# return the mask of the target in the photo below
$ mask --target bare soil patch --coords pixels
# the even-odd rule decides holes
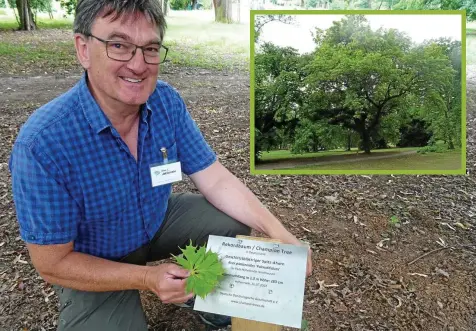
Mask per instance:
[[[294,234],[310,243],[313,249],[314,272],[306,284],[304,315],[313,331],[342,330],[475,330],[476,277],[476,227],[475,142],[476,82],[468,83],[467,176],[251,176],[249,170],[249,74],[182,68],[171,68],[162,73],[162,78],[176,87],[182,94],[192,115],[224,165],[240,178],[285,224]],[[21,125],[34,109],[72,86],[78,78],[80,71],[72,77],[45,76],[1,79],[0,87],[0,330],[54,330],[57,317],[57,299],[49,285],[39,277],[31,264],[25,245],[20,239],[13,204],[7,163],[12,144]],[[141,293],[151,330],[179,330],[194,331],[205,330],[195,315],[171,305],[163,305],[152,293]],[[175,191],[194,190],[189,179],[174,187]],[[400,228],[389,225],[389,218],[395,214],[401,222]]]

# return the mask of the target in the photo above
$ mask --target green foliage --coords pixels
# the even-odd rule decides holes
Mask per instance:
[[[38,12],[51,12],[52,10],[52,0],[30,0],[28,1],[32,9],[33,9]]]
[[[445,144],[439,144],[437,145],[430,145],[423,147],[418,150],[418,153],[422,154],[431,153],[443,153],[448,151],[448,146]]]
[[[33,22],[32,27],[36,24],[36,14],[39,12],[47,12],[51,13],[53,9],[52,8],[52,0],[29,0],[26,2],[29,14],[32,18]],[[18,28],[23,29],[23,16],[19,14],[19,9],[17,8],[17,0],[7,0],[9,4],[10,8],[17,9],[14,11],[16,20],[18,24]]]
[[[299,124],[294,139],[294,143],[292,147],[292,152],[295,153],[316,152],[320,150],[329,150],[338,148],[346,145],[347,138],[348,138],[346,130],[338,125],[330,125],[325,121],[314,122],[304,118]]]
[[[29,0],[28,3],[30,7],[34,12],[39,12],[37,11],[44,12],[50,12],[52,9],[52,0]],[[7,0],[9,3],[10,8],[16,8],[16,1],[14,0]]]
[[[318,4],[318,0],[307,0],[306,5],[306,6],[310,8],[314,8],[317,7]]]
[[[421,147],[426,146],[429,142],[432,136],[432,132],[428,128],[428,124],[423,120],[417,118],[413,118],[410,122],[400,127],[400,138],[397,144],[398,147],[411,147],[409,146]]]
[[[389,224],[393,227],[400,227],[401,225],[401,223],[398,217],[394,215],[390,217]]]
[[[426,98],[422,101],[422,117],[429,123],[436,139],[445,140],[448,144],[448,148],[452,149],[460,145],[461,137],[461,50],[461,42],[447,39],[440,39],[427,42],[424,46],[424,53],[439,57],[444,58],[447,66],[438,73],[428,73]]]
[[[262,150],[268,150],[285,142],[291,140],[290,137],[294,136],[297,126],[299,122],[298,115],[303,103],[303,92],[300,88],[303,77],[302,66],[302,59],[295,49],[288,47],[282,48],[265,42],[255,57],[255,157],[258,159]]]
[[[392,9],[401,10],[466,10],[467,20],[476,20],[476,2],[473,0],[402,0]]]
[[[287,15],[256,15],[255,17],[254,28],[254,34],[255,42],[257,42],[259,38],[263,26],[269,23],[274,21],[276,22],[280,22],[286,24],[294,24],[295,22],[295,18],[291,16]]]
[[[0,8],[6,8],[6,0],[0,0]],[[3,10],[2,16],[5,12]]]
[[[372,30],[364,15],[347,15],[343,20],[336,21],[327,31],[316,29],[313,37],[316,44],[316,50],[309,54],[298,54],[296,50],[289,47],[281,47],[268,43],[260,44],[255,59],[255,157],[259,159],[262,151],[277,149],[290,149],[294,153],[305,153],[340,148],[348,149],[358,146],[367,153],[374,149],[384,149],[398,144],[401,139],[401,129],[414,119],[427,123],[425,130],[431,131],[438,139],[447,140],[449,148],[458,147],[461,135],[461,43],[442,39],[415,46],[407,35],[395,29]],[[421,138],[417,146],[424,146],[428,141],[428,135]]]
[[[203,9],[207,10],[212,9],[213,9],[213,4],[212,0],[204,0],[200,3],[203,5]]]
[[[59,1],[62,8],[66,11],[68,15],[72,15],[74,14],[77,2],[77,0],[57,0],[55,1]]]
[[[330,0],[324,2],[329,3],[329,9],[382,9],[405,10],[466,10],[466,14],[469,21],[473,21],[476,20],[476,1],[472,0]]]
[[[309,331],[309,327],[308,322],[306,319],[302,319],[301,327],[301,331]]]
[[[453,74],[447,56],[430,45],[418,48],[412,47],[411,41],[405,34],[393,29],[372,31],[364,15],[349,16],[338,22],[334,22],[333,26],[326,31],[316,30],[315,39],[319,46],[313,59],[306,68],[309,73],[305,81],[310,87],[309,104],[314,104],[313,118],[328,118],[330,124],[340,124],[361,134],[363,148],[367,151],[372,148],[372,141],[376,142],[382,136],[388,137],[395,143],[397,139],[400,117],[395,115],[405,113],[413,95],[429,94],[428,83],[452,80]]]
[[[195,248],[190,240],[190,244],[185,247],[185,249],[179,248],[183,253],[177,256],[172,255],[179,265],[180,265],[185,269],[190,271],[190,276],[187,278],[186,287],[187,294],[192,292],[204,299],[217,286],[225,271],[217,254],[211,251],[206,251],[205,245]]]
[[[190,3],[190,1],[188,0],[170,0],[170,5],[171,9],[176,10],[183,10],[187,9],[187,8]]]

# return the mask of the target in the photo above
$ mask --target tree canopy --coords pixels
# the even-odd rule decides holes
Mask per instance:
[[[445,141],[450,149],[459,143],[461,120],[461,42],[443,39],[430,41],[417,46],[406,34],[394,29],[381,29],[373,31],[364,15],[348,15],[325,31],[317,29],[314,34],[315,50],[309,54],[300,54],[294,49],[265,43],[255,57],[255,148],[258,158],[260,151],[286,146],[295,152],[314,151],[325,149],[358,147],[368,153],[375,148],[385,148],[388,144],[397,145],[403,139],[402,134],[406,126],[418,120],[425,125],[415,126],[421,129],[420,135]]]

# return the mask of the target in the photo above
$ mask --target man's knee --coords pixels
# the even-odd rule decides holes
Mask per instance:
[[[113,331],[147,331],[147,323],[140,299],[139,292],[135,290],[108,292],[89,292],[76,290],[55,286],[60,301],[59,318],[57,331],[73,331],[90,330]]]
[[[251,232],[251,228],[243,223],[239,222],[234,219],[230,217],[231,221],[233,222],[229,222],[229,233],[226,235],[229,237],[235,237],[238,235],[244,235],[249,236]]]
[[[206,221],[212,222],[211,227],[210,225],[211,234],[225,236],[230,237],[234,237],[238,235],[249,235],[251,232],[251,228],[248,226],[240,222],[218,209],[205,199],[205,197],[201,196],[202,203],[209,208],[210,218]]]
[[[160,251],[173,252],[177,246],[185,245],[191,240],[198,245],[204,244],[208,239],[209,235],[232,237],[239,235],[249,235],[251,230],[248,226],[236,220],[220,210],[213,205],[201,194],[187,193],[182,194],[173,194],[169,202],[169,208],[166,217],[166,224],[158,235],[158,242],[161,249],[156,252]]]

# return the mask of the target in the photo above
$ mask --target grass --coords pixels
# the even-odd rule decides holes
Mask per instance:
[[[293,154],[288,150],[276,150],[262,153],[262,161],[268,161],[290,159],[301,159],[321,157],[341,155],[356,155],[356,149],[352,149],[351,151],[338,150],[324,151],[312,153],[298,154]],[[396,148],[376,150],[372,150],[372,153],[395,152],[401,152],[415,150],[419,148],[413,147],[408,147],[406,148]],[[364,152],[358,152],[361,154]]]
[[[172,11],[167,18],[167,27],[164,43],[169,49],[168,59],[172,64],[190,67],[197,67],[207,69],[247,69],[249,62],[249,27],[244,24],[229,24],[215,23],[213,11],[203,11]],[[51,20],[46,17],[38,17],[38,23],[39,31],[28,33],[12,31],[17,29],[17,23],[14,17],[0,18],[0,55],[2,59],[0,66],[0,71],[10,74],[18,74],[33,71],[55,73],[74,68],[79,68],[76,58],[72,38],[72,19],[61,19]],[[53,29],[59,32],[57,37],[48,37],[45,31]]]
[[[215,23],[212,11],[181,12],[175,11],[167,18],[168,22],[168,27],[164,41],[170,48],[170,61],[175,64],[194,67],[217,69],[235,68],[246,69],[249,62],[249,29],[247,25],[243,24],[231,24]]]
[[[31,71],[36,73],[41,72],[51,73],[52,72],[58,72],[57,69],[63,71],[79,66],[77,62],[73,42],[62,42],[27,43],[20,45],[0,42],[0,58],[4,59],[0,64],[0,71],[11,74],[20,73],[28,73]]]
[[[476,22],[469,22],[468,24],[467,22],[466,35],[466,60],[467,64],[474,65],[476,65]]]
[[[73,22],[72,19],[56,19],[52,20],[48,18],[42,18],[37,19],[37,27],[40,29],[72,29]],[[0,31],[13,30],[18,29],[18,24],[15,17],[6,17],[0,19]]]
[[[451,152],[441,153],[415,154],[406,155],[399,157],[371,160],[362,160],[357,162],[329,164],[317,166],[318,165],[310,165],[291,168],[294,170],[298,169],[329,170],[453,170],[461,168],[461,150],[449,151]]]

